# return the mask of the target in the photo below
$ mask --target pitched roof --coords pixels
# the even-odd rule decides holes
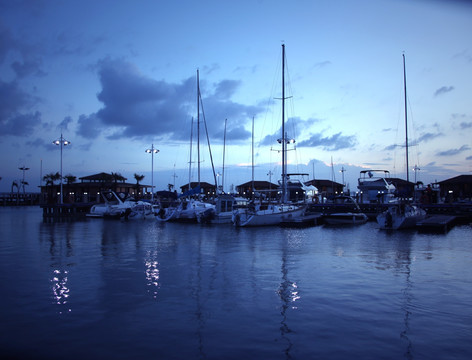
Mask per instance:
[[[460,175],[449,179],[438,182],[440,184],[457,184],[468,183],[472,183],[472,175]]]
[[[79,180],[84,181],[113,181],[114,179],[112,174],[111,174],[103,172],[100,173],[83,177],[80,177]],[[123,181],[125,181],[128,179],[123,177]]]

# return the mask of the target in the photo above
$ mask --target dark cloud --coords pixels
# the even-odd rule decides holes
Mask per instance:
[[[196,77],[191,77],[177,84],[154,80],[141,74],[134,65],[123,60],[104,59],[98,65],[98,73],[102,88],[97,96],[104,106],[96,114],[99,121],[86,117],[80,121],[80,133],[88,133],[83,125],[87,122],[93,121],[93,126],[96,131],[99,126],[107,127],[108,131],[114,129],[113,134],[109,138],[157,137],[163,139],[170,138],[177,141],[187,141],[190,130],[185,128],[192,116],[196,117],[196,92]],[[217,136],[221,137],[225,118],[238,126],[229,126],[228,137],[236,136],[239,140],[243,136],[247,137],[249,133],[242,131],[241,125],[248,121],[254,115],[262,111],[262,108],[234,103],[230,99],[239,86],[239,81],[225,80],[216,84],[213,91],[204,87],[201,80],[201,94],[203,101],[200,109],[207,123],[210,138]]]
[[[435,138],[443,136],[443,134],[437,133],[436,134],[430,133],[423,133],[418,139],[416,143],[422,143],[435,139]]]
[[[10,135],[21,136],[31,135],[35,127],[41,124],[41,113],[37,111],[32,111],[32,109],[39,101],[39,99],[26,93],[19,87],[17,82],[2,82],[0,79],[0,136]]]
[[[468,129],[472,127],[472,122],[461,122],[460,125],[461,129]]]
[[[58,126],[61,130],[68,130],[68,126],[74,121],[72,119],[69,115],[62,120]]]
[[[345,136],[341,132],[327,137],[323,137],[321,133],[314,134],[307,140],[299,142],[297,146],[312,147],[321,147],[327,151],[334,151],[344,149],[353,148],[357,143],[355,136]]]
[[[36,58],[38,59],[33,59],[27,60],[23,62],[16,61],[11,64],[11,66],[18,78],[24,78],[31,75],[38,76],[43,76],[48,75],[41,68],[42,63],[42,59]]]
[[[454,88],[453,86],[443,86],[435,91],[434,96],[439,96],[449,92],[455,89]]]
[[[444,151],[439,152],[435,155],[440,156],[451,156],[456,155],[463,152],[471,149],[468,145],[464,145],[459,148],[446,150]]]
[[[78,120],[78,125],[77,134],[85,138],[90,139],[94,139],[101,135],[102,127],[103,129],[103,124],[96,114],[92,114],[88,116],[84,115],[81,115]]]

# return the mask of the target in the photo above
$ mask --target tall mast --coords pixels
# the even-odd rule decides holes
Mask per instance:
[[[406,157],[406,180],[408,184],[409,182],[409,165],[408,144],[408,136],[407,115],[407,98],[406,77],[405,56],[403,53],[403,57],[404,87],[404,97],[405,117],[405,137]]]
[[[252,148],[251,146],[252,152],[252,189],[252,198],[254,198],[254,191],[255,193],[254,184],[254,117],[253,115],[252,124]]]
[[[192,147],[193,129],[193,122],[194,118],[192,117],[191,125],[190,142],[190,151],[189,168],[189,178],[188,189],[190,192],[191,188],[191,173],[192,155]]]
[[[286,191],[287,193],[286,184],[286,149],[287,143],[286,145],[285,130],[285,44],[282,44],[282,130],[281,128],[282,134],[281,138],[282,140],[282,201],[286,203]]]
[[[224,133],[224,137],[223,154],[223,160],[222,177],[222,182],[221,189],[222,187],[222,192],[224,192],[224,178],[225,160],[225,151],[226,135],[227,119],[225,119]]]
[[[200,141],[200,98],[199,77],[199,71],[197,68],[197,143],[198,163],[198,185],[200,185],[200,149],[199,145]]]

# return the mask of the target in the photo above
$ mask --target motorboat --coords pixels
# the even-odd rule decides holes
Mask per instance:
[[[390,172],[387,170],[377,170],[371,169],[369,170],[362,170],[358,179],[358,188],[360,193],[359,200],[360,203],[386,203],[390,201],[394,198],[396,189],[394,185],[389,182],[390,176]]]
[[[199,213],[209,209],[214,209],[215,205],[208,202],[203,201],[199,199],[187,198],[181,198],[176,205],[165,208],[160,209],[156,214],[156,220],[165,222],[170,221],[193,222],[197,222],[197,216]]]
[[[197,213],[197,220],[199,223],[214,224],[228,224],[232,223],[233,212],[237,209],[243,209],[247,207],[248,200],[244,198],[237,197],[227,194],[221,194],[216,199],[214,207],[210,207],[204,210]]]
[[[362,212],[359,206],[356,202],[351,196],[346,195],[342,195],[334,198],[332,203],[336,205],[334,212],[328,212],[323,214],[323,219],[326,224],[333,225],[357,225],[366,223],[368,219],[367,215]]]
[[[401,203],[399,204],[393,204],[389,206],[387,210],[379,214],[376,218],[377,222],[381,228],[379,229],[394,230],[412,228],[416,227],[416,224],[426,218],[426,211],[425,211],[416,205],[410,204]]]
[[[127,197],[123,194],[118,194],[112,190],[107,190],[100,193],[103,203],[96,204],[92,206],[89,212],[85,216],[92,218],[103,218],[118,219],[123,218],[128,219],[136,218],[153,217],[152,204],[142,201],[137,201],[129,197]]]

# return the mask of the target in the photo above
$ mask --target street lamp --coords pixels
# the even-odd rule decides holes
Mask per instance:
[[[21,185],[22,185],[23,189],[23,193],[25,193],[25,171],[29,170],[29,168],[24,165],[18,169],[23,171],[23,177]]]
[[[154,172],[153,167],[153,160],[154,154],[159,152],[159,150],[155,148],[154,147],[153,143],[150,149],[146,149],[145,152],[151,154],[152,162],[151,182],[151,194],[152,192],[151,198],[152,203],[154,199],[153,184],[153,176]]]
[[[61,175],[60,182],[60,204],[63,204],[63,165],[62,167],[63,161],[62,162],[63,156],[63,146],[66,146],[71,144],[71,142],[65,139],[64,138],[61,131],[61,135],[60,138],[54,141],[53,140],[53,144],[60,146],[60,177]]]

